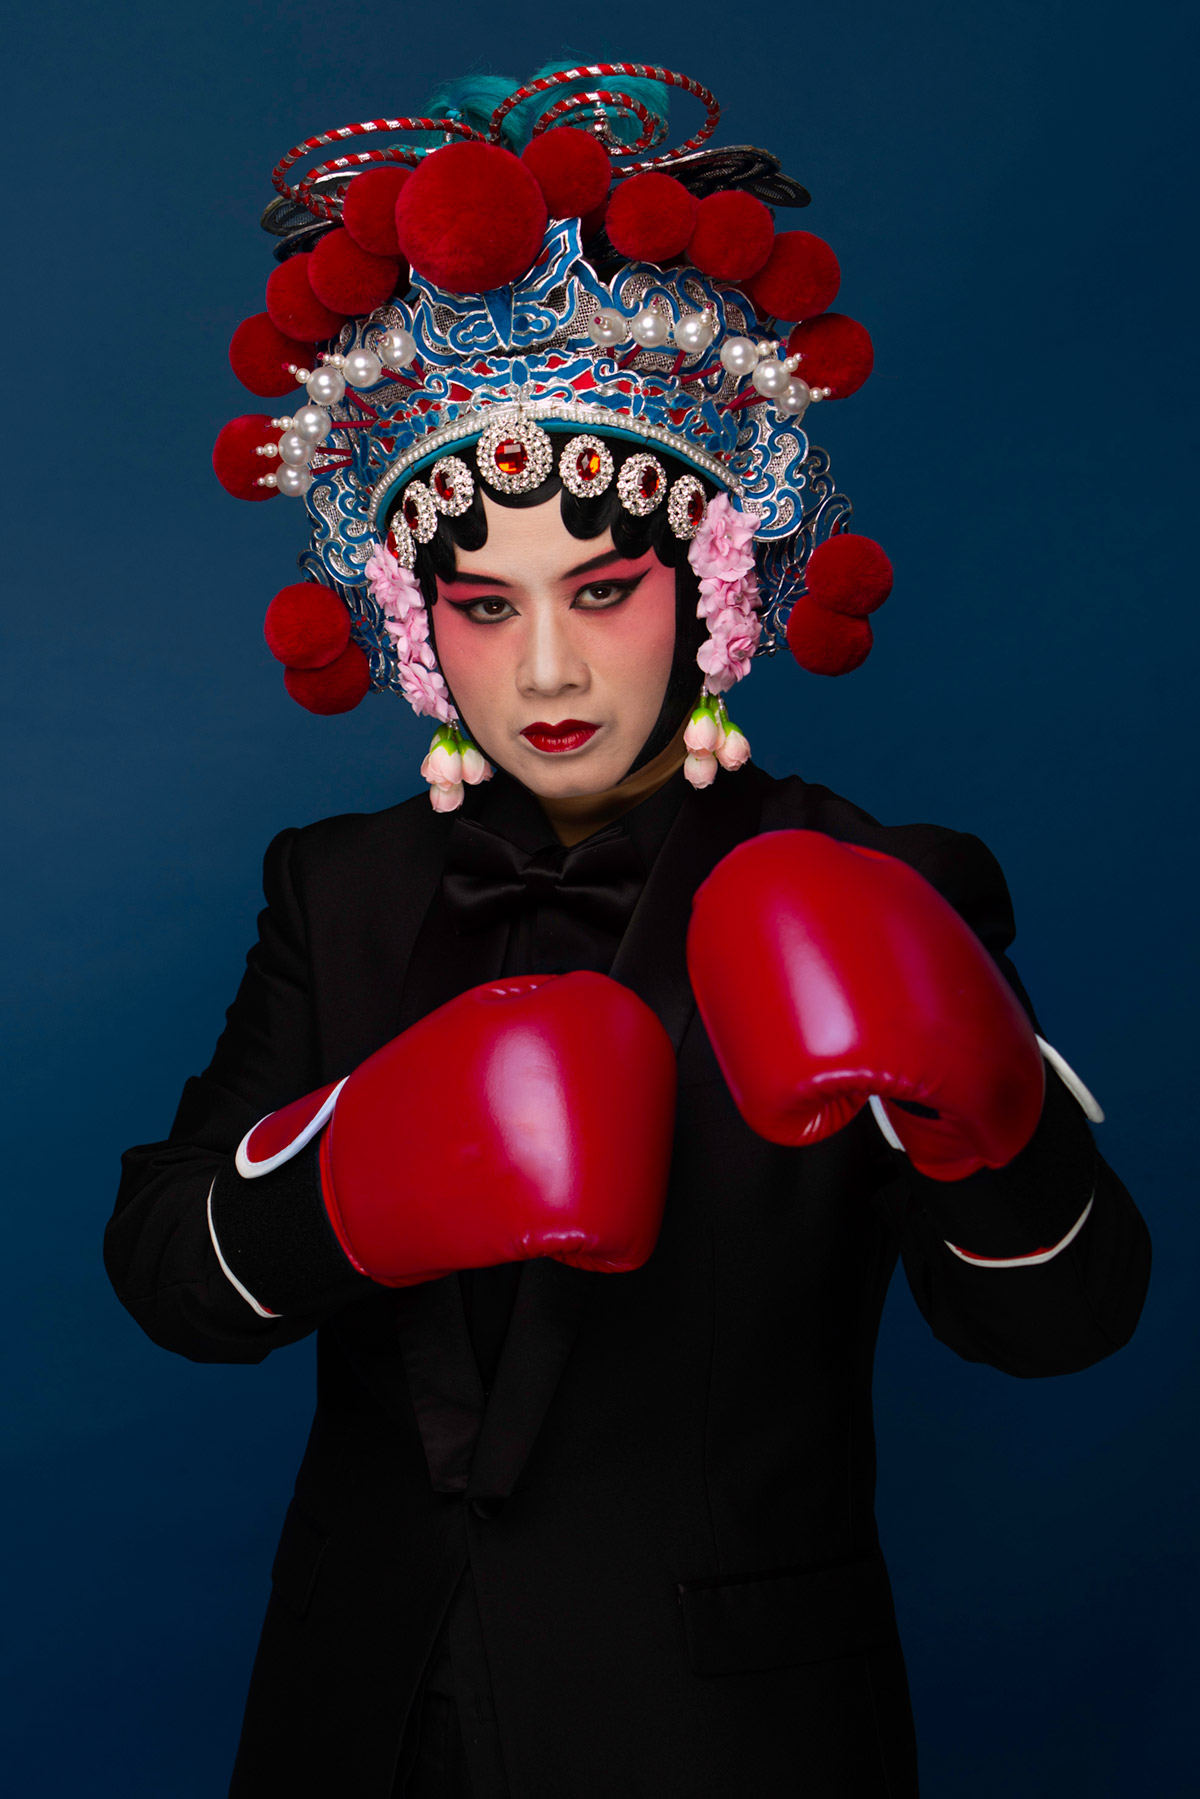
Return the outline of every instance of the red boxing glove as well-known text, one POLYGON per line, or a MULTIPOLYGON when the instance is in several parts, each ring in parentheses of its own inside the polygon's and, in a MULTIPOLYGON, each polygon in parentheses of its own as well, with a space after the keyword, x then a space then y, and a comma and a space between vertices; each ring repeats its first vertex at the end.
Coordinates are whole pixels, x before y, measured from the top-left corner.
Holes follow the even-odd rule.
POLYGON ((945 1182, 1007 1163, 1029 1142, 1041 1115, 1045 1075, 1037 1039, 1022 1007, 983 945, 952 907, 911 867, 889 856, 808 831, 780 831, 753 838, 726 856, 696 893, 687 946, 689 972, 704 1022, 735 1102, 750 1128, 774 1143, 813 1144, 844 1126, 876 1094, 898 1138, 919 1172, 945 1182), (888 1102, 900 1100, 935 1110, 937 1117, 919 1117, 888 1102))
POLYGON ((672 1045, 655 1014, 633 992, 600 974, 580 971, 563 976, 522 976, 481 985, 445 1004, 380 1049, 341 1083, 275 1113, 252 1129, 237 1151, 238 1172, 251 1178, 277 1166, 323 1128, 319 1166, 326 1211, 343 1250, 358 1270, 387 1286, 409 1286, 457 1270, 548 1256, 577 1267, 611 1272, 635 1269, 647 1260, 657 1240, 667 1185, 674 1120, 676 1062, 672 1045))

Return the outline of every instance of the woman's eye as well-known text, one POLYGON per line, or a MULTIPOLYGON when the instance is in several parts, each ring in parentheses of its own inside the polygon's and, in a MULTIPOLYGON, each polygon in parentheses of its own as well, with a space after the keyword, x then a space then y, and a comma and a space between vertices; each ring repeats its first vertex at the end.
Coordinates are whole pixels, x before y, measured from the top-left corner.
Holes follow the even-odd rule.
POLYGON ((465 606, 459 605, 458 609, 466 611, 471 618, 483 622, 490 622, 503 619, 514 612, 508 600, 495 596, 476 599, 465 606))
POLYGON ((575 605, 581 605, 586 609, 602 609, 625 598, 637 584, 636 580, 627 582, 604 582, 594 583, 580 590, 576 596, 575 605))

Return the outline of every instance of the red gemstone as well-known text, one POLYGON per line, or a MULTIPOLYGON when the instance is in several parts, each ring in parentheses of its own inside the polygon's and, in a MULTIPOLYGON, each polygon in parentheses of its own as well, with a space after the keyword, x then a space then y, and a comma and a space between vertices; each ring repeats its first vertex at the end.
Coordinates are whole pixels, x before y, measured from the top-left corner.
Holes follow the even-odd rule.
POLYGON ((528 452, 525 445, 517 439, 505 439, 496 446, 493 456, 494 464, 502 474, 513 476, 519 475, 524 469, 528 460, 528 452))
POLYGON ((405 519, 410 529, 415 531, 419 518, 419 512, 415 501, 411 498, 406 498, 402 508, 405 519))
POLYGON ((454 486, 443 471, 437 471, 434 476, 434 488, 439 498, 444 502, 448 502, 454 498, 454 486))
POLYGON ((705 502, 702 494, 693 490, 689 496, 687 503, 687 518, 689 523, 695 526, 701 522, 705 511, 705 502))
POLYGON ((643 471, 640 484, 640 494, 643 499, 651 499, 658 493, 660 481, 658 470, 653 466, 648 464, 643 471))
POLYGON ((586 447, 577 454, 576 467, 580 480, 586 483, 596 479, 601 472, 602 462, 599 450, 594 447, 586 447))

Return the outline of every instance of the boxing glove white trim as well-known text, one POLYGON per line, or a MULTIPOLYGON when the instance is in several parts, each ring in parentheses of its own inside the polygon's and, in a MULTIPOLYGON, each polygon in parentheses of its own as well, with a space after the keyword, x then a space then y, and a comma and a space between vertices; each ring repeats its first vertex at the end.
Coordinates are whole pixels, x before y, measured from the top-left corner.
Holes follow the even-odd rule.
POLYGON ((248 1149, 255 1133, 274 1113, 265 1115, 243 1138, 236 1151, 235 1164, 238 1172, 244 1179, 254 1179, 271 1172, 289 1161, 315 1137, 332 1115, 337 1099, 348 1077, 344 1077, 332 1090, 315 1113, 286 1145, 274 1154, 261 1160, 252 1160, 248 1149))
POLYGON ((870 1109, 882 1134, 890 1147, 903 1153, 904 1146, 887 1115, 883 1101, 879 1095, 871 1094, 869 1101, 870 1109))
POLYGON ((1088 1088, 1066 1061, 1064 1057, 1039 1035, 1036 1039, 1043 1055, 1079 1104, 1090 1122, 1097 1124, 1105 1122, 1104 1111, 1088 1088))
POLYGON ((231 1284, 239 1294, 251 1307, 258 1316, 268 1319, 277 1318, 280 1314, 273 1312, 262 1306, 242 1283, 238 1279, 226 1261, 223 1254, 215 1232, 211 1203, 216 1177, 210 1186, 206 1204, 209 1235, 221 1269, 231 1284))
POLYGON ((1084 1211, 1068 1233, 1055 1245, 1023 1256, 1004 1258, 994 1258, 984 1257, 962 1249, 944 1239, 946 1246, 957 1257, 976 1267, 1003 1269, 1028 1267, 1047 1263, 1070 1245, 1079 1233, 1091 1212, 1094 1202, 1094 1193, 1084 1211))

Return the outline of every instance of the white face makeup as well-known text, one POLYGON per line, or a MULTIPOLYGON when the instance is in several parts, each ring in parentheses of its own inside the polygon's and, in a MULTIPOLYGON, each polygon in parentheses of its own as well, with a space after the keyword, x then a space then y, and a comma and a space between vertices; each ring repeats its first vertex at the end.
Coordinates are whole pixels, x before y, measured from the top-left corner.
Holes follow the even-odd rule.
POLYGON ((526 510, 503 507, 483 495, 489 537, 480 551, 458 551, 455 578, 439 582, 434 621, 438 660, 467 728, 487 757, 541 796, 560 799, 602 792, 625 777, 658 718, 671 669, 675 639, 675 573, 651 550, 634 559, 617 552, 610 531, 586 541, 571 536, 562 521, 559 496, 526 510))

